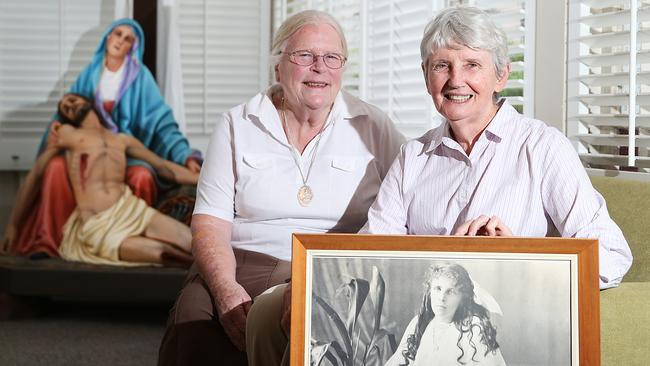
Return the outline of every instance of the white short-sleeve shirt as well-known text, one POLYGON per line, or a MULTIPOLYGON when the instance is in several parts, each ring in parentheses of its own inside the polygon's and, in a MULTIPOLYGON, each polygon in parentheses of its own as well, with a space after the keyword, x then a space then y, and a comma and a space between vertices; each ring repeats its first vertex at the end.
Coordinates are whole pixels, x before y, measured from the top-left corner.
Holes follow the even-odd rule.
POLYGON ((197 198, 194 214, 206 214, 233 222, 231 245, 235 248, 263 253, 285 260, 291 260, 291 233, 355 232, 365 223, 368 209, 374 200, 381 183, 404 140, 387 116, 376 108, 341 90, 336 99, 319 142, 317 136, 309 143, 302 155, 297 156, 305 176, 314 158, 307 183, 313 191, 313 201, 306 208, 300 205, 296 194, 303 183, 293 155, 294 149, 287 140, 278 112, 267 95, 260 93, 247 102, 226 112, 216 125, 201 172, 197 190, 197 198))

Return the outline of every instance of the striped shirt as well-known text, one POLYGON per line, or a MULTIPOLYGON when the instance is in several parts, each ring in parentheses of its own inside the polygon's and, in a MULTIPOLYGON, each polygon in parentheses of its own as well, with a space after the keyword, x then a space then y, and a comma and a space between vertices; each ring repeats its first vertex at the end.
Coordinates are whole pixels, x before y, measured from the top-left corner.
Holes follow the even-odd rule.
POLYGON ((600 277, 600 288, 616 287, 632 263, 632 254, 622 232, 609 216, 604 199, 593 187, 571 143, 557 130, 539 121, 522 116, 514 108, 504 101, 498 112, 476 142, 469 156, 451 136, 450 127, 447 122, 402 146, 401 152, 386 176, 376 200, 369 210, 368 222, 363 231, 378 234, 448 235, 465 222, 481 215, 498 216, 512 231, 515 236, 534 237, 555 236, 599 239, 600 277))

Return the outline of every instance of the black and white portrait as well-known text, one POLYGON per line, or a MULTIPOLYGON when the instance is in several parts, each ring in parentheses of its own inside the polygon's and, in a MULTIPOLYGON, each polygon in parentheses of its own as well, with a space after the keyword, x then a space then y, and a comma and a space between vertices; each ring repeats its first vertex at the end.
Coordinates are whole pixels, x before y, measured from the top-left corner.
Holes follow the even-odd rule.
POLYGON ((309 323, 306 329, 309 339, 309 365, 371 366, 436 365, 577 365, 575 316, 576 303, 572 295, 572 261, 562 257, 545 256, 532 259, 528 256, 507 254, 475 255, 471 253, 425 253, 346 251, 313 254, 309 262, 307 293, 311 298, 307 305, 309 323))

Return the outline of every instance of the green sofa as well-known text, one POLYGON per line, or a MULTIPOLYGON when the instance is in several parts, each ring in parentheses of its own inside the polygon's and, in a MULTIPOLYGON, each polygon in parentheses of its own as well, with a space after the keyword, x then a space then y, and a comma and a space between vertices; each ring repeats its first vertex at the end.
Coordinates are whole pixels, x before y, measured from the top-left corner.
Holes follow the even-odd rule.
POLYGON ((594 186, 606 199, 610 215, 622 230, 631 248, 634 260, 631 268, 618 288, 601 291, 601 344, 602 366, 619 366, 650 365, 650 183, 609 177, 592 176, 591 179, 594 186))

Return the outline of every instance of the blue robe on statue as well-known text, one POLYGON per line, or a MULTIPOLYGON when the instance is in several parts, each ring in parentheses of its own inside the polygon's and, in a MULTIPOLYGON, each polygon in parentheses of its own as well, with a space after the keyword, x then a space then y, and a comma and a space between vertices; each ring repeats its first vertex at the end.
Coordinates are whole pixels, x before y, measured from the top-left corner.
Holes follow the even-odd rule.
MULTIPOLYGON (((187 140, 180 131, 171 109, 165 102, 151 73, 142 62, 144 47, 144 34, 139 24, 131 19, 120 19, 113 22, 104 33, 91 62, 85 68, 71 87, 69 92, 79 94, 95 101, 96 110, 101 114, 115 132, 121 132, 132 135, 160 157, 173 161, 181 165, 185 165, 187 158, 191 156, 201 160, 201 153, 191 149, 187 140), (105 47, 108 36, 115 27, 124 24, 131 26, 137 38, 125 59, 126 65, 125 74, 120 87, 110 115, 104 108, 99 90, 99 84, 105 63, 105 47)), ((130 160, 129 164, 146 165, 145 162, 130 160)), ((39 150, 43 149, 47 136, 47 130, 39 150)))

